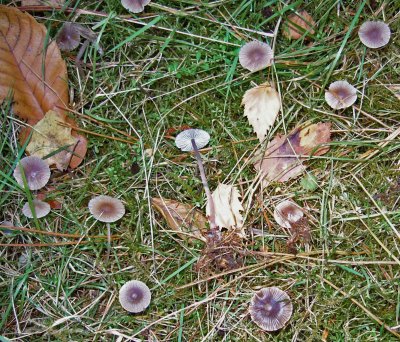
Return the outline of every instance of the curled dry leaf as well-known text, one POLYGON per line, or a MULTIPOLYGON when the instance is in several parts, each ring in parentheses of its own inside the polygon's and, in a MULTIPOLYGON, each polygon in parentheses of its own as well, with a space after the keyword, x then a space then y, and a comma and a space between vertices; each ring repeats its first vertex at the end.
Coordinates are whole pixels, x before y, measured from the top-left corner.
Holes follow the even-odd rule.
MULTIPOLYGON (((45 43, 48 41, 45 27, 37 22, 31 15, 22 12, 15 8, 0 5, 0 80, 0 103, 12 93, 13 99, 13 111, 30 125, 34 125, 43 118, 50 109, 58 112, 62 121, 70 121, 59 107, 66 107, 68 102, 68 82, 66 65, 55 42, 45 43)), ((78 148, 82 157, 86 154, 87 140, 73 131, 73 135, 80 141, 78 148)), ((29 128, 21 132, 20 141, 24 142, 29 133, 29 128)), ((70 166, 74 163, 75 168, 83 159, 72 158, 70 166)))
POLYGON ((265 83, 251 89, 247 90, 242 99, 242 105, 244 105, 244 115, 247 116, 249 122, 252 126, 257 135, 257 136, 261 143, 265 138, 269 129, 273 125, 281 107, 280 97, 277 91, 267 83, 265 83))
POLYGON ((162 198, 152 198, 151 202, 154 209, 156 209, 164 218, 171 229, 176 231, 181 238, 186 239, 191 242, 193 237, 194 238, 205 241, 203 234, 207 229, 207 219, 201 212, 190 205, 179 202, 175 200, 162 198))
MULTIPOLYGON (((242 237, 245 237, 245 232, 242 230, 243 226, 243 218, 240 211, 243 211, 243 207, 239 199, 240 195, 238 190, 235 186, 224 184, 219 184, 215 191, 211 194, 214 202, 215 208, 215 221, 217 226, 221 228, 233 228, 241 230, 237 233, 242 237)), ((207 203, 206 212, 209 216, 210 210, 209 202, 207 203)))
POLYGON ((326 146, 318 146, 324 144, 330 141, 330 135, 331 123, 318 123, 301 128, 295 128, 288 136, 277 135, 268 145, 264 155, 255 164, 255 169, 262 173, 264 180, 268 183, 273 181, 284 182, 301 174, 305 169, 303 162, 308 156, 312 155, 316 156, 324 154, 330 149, 326 146))
POLYGON ((293 13, 289 15, 286 21, 283 26, 284 30, 283 32, 286 37, 290 39, 298 39, 303 36, 305 32, 313 34, 315 33, 315 22, 309 13, 304 10, 302 10, 297 13, 293 13))
POLYGON ((34 155, 43 158, 55 151, 62 149, 61 151, 44 160, 50 165, 55 164, 59 170, 65 170, 69 165, 72 155, 79 140, 71 135, 71 128, 62 126, 64 122, 62 117, 56 111, 49 111, 42 120, 39 121, 33 128, 33 132, 29 143, 26 148, 26 150, 30 155, 34 155))

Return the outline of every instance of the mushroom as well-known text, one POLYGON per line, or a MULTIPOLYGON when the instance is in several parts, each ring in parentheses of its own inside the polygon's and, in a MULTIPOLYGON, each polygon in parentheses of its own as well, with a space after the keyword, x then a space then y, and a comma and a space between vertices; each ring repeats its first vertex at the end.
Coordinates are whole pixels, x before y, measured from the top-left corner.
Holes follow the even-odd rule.
POLYGON ((144 7, 150 3, 152 1, 150 0, 121 0, 121 3, 125 9, 134 13, 139 13, 144 11, 144 7))
POLYGON ((251 304, 249 309, 252 320, 262 329, 268 331, 273 331, 281 329, 288 321, 292 315, 293 307, 290 299, 286 292, 283 291, 276 287, 266 287, 256 292, 251 301, 251 304))
POLYGON ((132 313, 138 313, 143 311, 149 306, 151 299, 151 294, 150 290, 146 284, 141 281, 137 280, 131 280, 124 284, 121 288, 119 292, 119 301, 122 307, 126 310, 132 313))
POLYGON ((355 88, 350 84, 347 81, 342 80, 331 83, 329 87, 329 90, 325 92, 325 99, 329 106, 335 109, 343 109, 349 107, 354 104, 357 99, 357 93, 355 88))
POLYGON ((261 70, 271 65, 274 57, 273 52, 270 46, 266 43, 258 41, 252 41, 242 46, 239 52, 239 61, 243 68, 247 69, 253 72, 261 70))
POLYGON ((304 215, 304 214, 300 207, 292 201, 288 200, 284 200, 277 205, 274 211, 274 217, 277 223, 281 226, 287 228, 292 228, 292 225, 298 222, 304 215))
POLYGON ((27 217, 30 218, 34 218, 34 215, 35 214, 36 218, 40 218, 44 217, 48 215, 51 209, 50 205, 46 202, 40 200, 34 199, 32 203, 33 203, 34 212, 32 212, 28 201, 25 203, 22 209, 23 214, 27 217))
POLYGON ((287 21, 285 28, 283 32, 286 37, 290 39, 298 39, 302 37, 305 32, 312 34, 316 33, 314 29, 315 25, 315 22, 309 13, 304 10, 302 10, 297 13, 293 13, 288 16, 287 21))
POLYGON ((210 206, 210 228, 212 229, 216 227, 215 220, 215 211, 214 202, 208 184, 205 173, 204 168, 199 150, 200 149, 207 145, 210 139, 210 135, 206 131, 199 129, 188 129, 183 131, 176 136, 175 143, 177 147, 184 151, 193 151, 198 165, 203 185, 207 198, 208 202, 210 206))
POLYGON ((14 234, 13 230, 4 228, 5 227, 12 227, 14 226, 12 222, 6 220, 0 223, 2 229, 1 231, 4 235, 9 236, 14 234))
POLYGON ((75 49, 79 46, 80 40, 80 31, 76 23, 65 22, 57 35, 56 40, 58 47, 63 51, 71 51, 75 49))
POLYGON ((107 227, 108 246, 110 249, 111 243, 111 230, 110 223, 115 222, 122 218, 125 213, 125 208, 123 204, 119 199, 103 195, 95 197, 89 201, 88 206, 90 212, 95 219, 105 223, 106 221, 107 227))
POLYGON ((368 21, 363 23, 360 28, 358 32, 359 37, 362 43, 366 46, 370 48, 379 48, 385 46, 389 42, 391 34, 389 26, 385 23, 381 21, 368 21))
POLYGON ((20 164, 14 169, 13 175, 19 185, 23 187, 24 185, 21 167, 22 167, 27 183, 29 190, 37 190, 45 186, 48 182, 51 174, 50 169, 48 165, 45 161, 38 157, 34 156, 30 156, 24 158, 20 160, 20 164))

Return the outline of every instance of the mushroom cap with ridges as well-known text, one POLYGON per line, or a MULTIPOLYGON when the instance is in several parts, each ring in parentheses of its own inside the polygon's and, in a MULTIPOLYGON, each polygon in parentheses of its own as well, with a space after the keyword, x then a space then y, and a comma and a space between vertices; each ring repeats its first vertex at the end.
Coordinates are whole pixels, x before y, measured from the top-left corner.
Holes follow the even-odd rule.
POLYGON ((356 89, 350 84, 347 81, 342 80, 336 81, 330 84, 328 91, 325 92, 325 99, 329 106, 334 109, 343 109, 349 107, 354 104, 357 99, 357 93, 356 89))
POLYGON ((247 69, 253 72, 261 70, 271 65, 274 57, 273 52, 270 46, 266 43, 258 41, 252 41, 242 46, 239 52, 239 61, 243 68, 247 69))
POLYGON ((56 37, 56 41, 58 46, 60 50, 65 51, 71 51, 75 49, 79 46, 80 40, 80 32, 77 25, 75 23, 65 22, 56 37))
POLYGON ((177 147, 183 151, 193 151, 193 148, 191 140, 194 140, 196 145, 198 149, 200 149, 207 145, 210 139, 210 135, 206 131, 199 129, 188 129, 184 131, 183 131, 176 136, 175 143, 177 147))
POLYGON ((292 224, 298 222, 304 215, 304 214, 300 207, 292 201, 288 200, 284 200, 277 205, 274 211, 274 217, 277 223, 281 226, 287 228, 292 228, 292 224))
POLYGON ((20 165, 22 166, 27 182, 28 186, 30 190, 37 190, 45 186, 48 182, 50 178, 51 171, 48 165, 45 161, 38 157, 34 156, 29 156, 20 160, 20 164, 17 165, 14 171, 13 175, 16 180, 20 186, 24 186, 20 165))
POLYGON ((108 222, 108 223, 117 221, 123 217, 125 213, 125 208, 123 204, 119 199, 104 195, 99 196, 95 197, 89 201, 88 206, 90 212, 94 218, 102 222, 108 222))
POLYGON ((256 292, 251 301, 250 309, 249 309, 252 321, 262 329, 268 331, 273 331, 281 329, 288 321, 292 315, 293 307, 290 299, 286 292, 283 291, 276 287, 267 287, 256 292))
POLYGON ((119 301, 122 307, 126 310, 133 313, 138 313, 143 311, 149 306, 151 299, 151 294, 150 290, 146 284, 141 281, 136 280, 132 280, 124 284, 121 288, 119 292, 119 301))
POLYGON ((385 46, 389 42, 391 34, 389 26, 385 23, 381 21, 368 21, 363 23, 360 28, 358 32, 359 37, 362 43, 366 46, 370 48, 379 48, 385 46))
POLYGON ((121 3, 122 4, 124 8, 133 13, 139 13, 144 11, 144 7, 152 1, 150 0, 122 0, 121 3))
MULTIPOLYGON (((44 217, 48 215, 51 209, 49 203, 40 200, 34 199, 33 204, 35 211, 36 218, 40 218, 44 217)), ((33 218, 34 217, 28 202, 26 202, 23 207, 22 211, 25 216, 29 218, 33 218)))

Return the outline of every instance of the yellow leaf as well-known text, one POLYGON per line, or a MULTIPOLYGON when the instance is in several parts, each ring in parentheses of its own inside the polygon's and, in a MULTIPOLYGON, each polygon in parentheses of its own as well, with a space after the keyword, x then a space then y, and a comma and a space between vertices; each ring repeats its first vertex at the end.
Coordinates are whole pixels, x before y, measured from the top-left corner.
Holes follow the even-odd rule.
MULTIPOLYGON (((243 226, 243 218, 240 212, 243 211, 243 207, 239 199, 240 195, 238 189, 231 185, 223 184, 219 184, 215 191, 211 194, 214 202, 215 210, 215 219, 216 225, 222 228, 230 228, 241 229, 243 226)), ((207 203, 206 212, 208 216, 210 213, 210 208, 209 203, 207 203)), ((245 235, 244 231, 242 230, 238 232, 240 236, 244 237, 245 235)))
POLYGON ((57 112, 49 110, 46 114, 33 128, 32 136, 26 150, 30 155, 34 155, 42 158, 50 154, 59 149, 64 148, 63 150, 46 159, 46 162, 50 165, 55 164, 58 169, 62 170, 66 169, 72 156, 72 151, 79 140, 71 135, 71 128, 63 126, 64 120, 57 112))
POLYGON ((244 115, 247 116, 249 122, 252 126, 257 135, 257 136, 261 143, 265 138, 268 131, 274 123, 280 109, 281 103, 278 92, 267 83, 264 83, 254 88, 247 90, 242 99, 242 105, 244 105, 244 115))

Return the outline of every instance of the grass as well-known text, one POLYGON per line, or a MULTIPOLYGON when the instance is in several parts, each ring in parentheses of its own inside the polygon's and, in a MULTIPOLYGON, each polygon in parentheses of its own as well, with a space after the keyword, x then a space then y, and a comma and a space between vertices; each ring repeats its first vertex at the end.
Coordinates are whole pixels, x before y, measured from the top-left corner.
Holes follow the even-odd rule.
MULTIPOLYGON (((81 72, 74 64, 75 52, 64 54, 69 70, 72 115, 88 133, 89 147, 85 161, 76 169, 65 173, 53 172, 50 197, 62 201, 64 207, 39 220, 40 229, 49 232, 78 234, 82 239, 20 231, 0 236, 1 335, 14 341, 331 341, 397 341, 400 333, 395 327, 400 325, 399 241, 395 231, 400 229, 399 190, 396 186, 399 175, 400 146, 399 139, 400 105, 391 86, 398 82, 400 69, 398 58, 399 6, 394 2, 372 1, 311 1, 304 7, 317 22, 317 30, 309 43, 303 39, 291 41, 282 36, 281 25, 289 13, 300 8, 304 2, 224 0, 214 2, 187 0, 153 1, 142 15, 129 15, 118 0, 98 1, 67 1, 73 12, 52 11, 33 14, 55 35, 62 21, 73 19, 97 31, 104 56, 93 45, 85 55, 81 72), (162 197, 190 204, 205 211, 205 198, 194 158, 183 155, 174 145, 173 136, 185 125, 202 128, 211 134, 209 148, 203 157, 211 190, 220 182, 237 185, 244 198, 247 237, 241 249, 247 251, 242 269, 226 272, 197 273, 194 268, 204 245, 199 242, 191 243, 175 233, 151 206, 151 197, 162 197), (282 184, 274 183, 263 189, 254 185, 255 173, 249 159, 258 147, 240 104, 244 92, 252 86, 266 81, 274 82, 282 98, 283 109, 269 135, 286 133, 304 122, 331 121, 333 140, 328 154, 310 159, 307 172, 316 178, 318 187, 314 192, 301 186, 302 177, 282 184), (254 291, 265 286, 277 286, 290 294, 294 308, 293 316, 285 328, 275 333, 262 332, 249 318, 248 307, 254 291), (308 211, 313 240, 296 255, 288 254, 286 246, 288 235, 273 220, 273 209, 278 202, 289 196, 308 211), (112 226, 112 233, 120 237, 113 242, 110 258, 106 260, 107 242, 88 235, 106 235, 106 226, 92 219, 87 209, 87 202, 98 193, 122 198, 127 208, 126 217, 112 226), (261 38, 275 46, 276 65, 261 72, 249 74, 238 64, 238 51, 243 42, 261 38), (151 305, 143 314, 129 315, 118 304, 118 290, 127 280, 141 279, 154 291, 151 305), (386 20, 394 34, 388 46, 379 50, 364 49, 356 34, 360 23, 371 19, 386 20), (338 79, 346 79, 359 90, 358 99, 354 107, 339 111, 332 111, 323 100, 326 86, 338 79), (262 237, 251 234, 253 228, 263 229, 267 234, 262 237), (139 172, 133 175, 130 170, 132 163, 139 164, 139 172), (277 29, 277 37, 266 37, 261 34, 277 29), (268 18, 261 13, 264 6, 273 11, 268 18), (42 247, 33 247, 29 244, 48 244, 42 247)), ((1 106, 1 220, 12 220, 14 225, 36 229, 35 225, 20 213, 26 198, 24 191, 13 181, 12 172, 23 152, 17 138, 20 125, 7 101, 1 106)))

